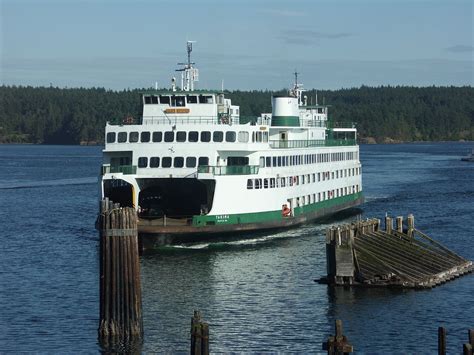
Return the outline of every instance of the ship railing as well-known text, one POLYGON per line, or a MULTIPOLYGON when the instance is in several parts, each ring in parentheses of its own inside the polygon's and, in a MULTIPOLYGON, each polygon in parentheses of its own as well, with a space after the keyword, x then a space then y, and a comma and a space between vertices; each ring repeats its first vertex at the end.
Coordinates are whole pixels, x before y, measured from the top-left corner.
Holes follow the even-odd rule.
POLYGON ((356 123, 354 122, 345 121, 337 122, 328 121, 327 127, 330 128, 347 128, 351 129, 356 128, 356 123))
POLYGON ((102 168, 102 175, 104 175, 110 173, 115 173, 132 174, 136 174, 137 168, 137 166, 133 165, 103 165, 102 168))
POLYGON ((301 119, 301 126, 306 127, 323 127, 323 128, 327 127, 327 121, 323 120, 320 120, 304 119, 305 118, 301 119))
POLYGON ((171 125, 182 124, 194 124, 217 125, 226 125, 237 124, 239 123, 239 119, 235 117, 213 116, 188 116, 184 117, 180 116, 168 115, 164 117, 162 116, 144 116, 142 123, 142 125, 166 125, 173 124, 171 125))
POLYGON ((304 148, 317 147, 340 146, 351 146, 356 145, 356 140, 352 139, 342 140, 328 139, 323 140, 271 140, 269 143, 271 148, 277 149, 292 148, 304 148))
POLYGON ((158 116, 144 116, 140 118, 127 117, 123 119, 114 119, 107 122, 111 125, 160 125, 193 124, 221 125, 244 124, 250 122, 251 124, 255 124, 256 118, 252 116, 228 117, 221 114, 218 116, 178 116, 174 115, 158 116))
POLYGON ((246 165, 224 166, 213 166, 205 165, 198 167, 198 173, 204 173, 216 175, 249 175, 258 174, 259 170, 259 165, 246 165))

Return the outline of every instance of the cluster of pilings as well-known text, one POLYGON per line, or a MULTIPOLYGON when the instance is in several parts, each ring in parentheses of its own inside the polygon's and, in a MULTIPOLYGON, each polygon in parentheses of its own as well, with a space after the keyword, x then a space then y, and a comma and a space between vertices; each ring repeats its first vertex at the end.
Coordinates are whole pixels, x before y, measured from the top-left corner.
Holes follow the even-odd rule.
POLYGON ((327 278, 320 280, 332 284, 341 285, 392 286, 412 288, 430 288, 470 272, 474 270, 472 261, 467 260, 458 255, 415 228, 413 215, 409 215, 407 219, 407 226, 403 225, 403 217, 396 217, 396 226, 393 228, 393 218, 386 216, 385 221, 385 230, 380 229, 380 219, 370 219, 332 227, 327 230, 326 239, 327 271, 327 278))
POLYGON ((135 209, 127 207, 122 208, 117 204, 104 199, 101 204, 101 212, 97 222, 100 233, 100 311, 99 340, 106 349, 119 349, 123 344, 127 344, 134 348, 141 342, 143 332, 141 298, 141 291, 140 270, 138 249, 137 216, 135 209))

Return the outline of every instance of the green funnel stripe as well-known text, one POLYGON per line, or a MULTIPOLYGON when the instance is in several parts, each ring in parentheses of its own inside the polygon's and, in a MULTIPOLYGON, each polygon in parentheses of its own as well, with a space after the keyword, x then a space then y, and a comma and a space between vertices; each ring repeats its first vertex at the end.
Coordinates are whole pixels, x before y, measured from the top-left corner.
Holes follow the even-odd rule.
POLYGON ((299 127, 300 125, 299 117, 297 116, 272 116, 271 125, 272 126, 284 126, 299 127))

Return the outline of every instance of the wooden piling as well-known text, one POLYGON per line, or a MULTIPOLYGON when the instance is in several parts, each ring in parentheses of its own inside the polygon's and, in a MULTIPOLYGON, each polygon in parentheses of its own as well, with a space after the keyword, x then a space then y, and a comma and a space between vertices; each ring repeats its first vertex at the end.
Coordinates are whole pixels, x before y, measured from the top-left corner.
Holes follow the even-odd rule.
POLYGON ((101 212, 98 223, 100 234, 100 307, 99 340, 104 347, 113 347, 117 344, 135 344, 141 341, 143 333, 141 298, 140 270, 138 252, 137 217, 135 209, 127 207, 122 208, 105 198, 101 203, 101 212))
POLYGON ((463 355, 473 355, 473 346, 471 344, 467 343, 466 343, 464 344, 463 345, 463 355))
POLYGON ((396 219, 396 229, 399 233, 403 233, 403 216, 397 216, 396 219))
POLYGON ((408 229, 407 234, 410 238, 411 236, 412 238, 415 227, 414 224, 414 216, 413 214, 409 214, 407 217, 407 225, 408 229))
POLYGON ((323 343, 322 349, 327 351, 328 354, 347 354, 353 352, 353 347, 348 341, 347 337, 343 335, 342 322, 341 320, 335 320, 335 336, 330 336, 327 341, 323 343))
POLYGON ((192 318, 191 319, 191 340, 190 355, 209 355, 209 327, 207 323, 202 321, 201 315, 199 311, 195 310, 192 318))
POLYGON ((438 354, 441 355, 446 355, 446 329, 443 327, 439 327, 438 330, 438 354))
POLYGON ((387 216, 385 218, 385 227, 386 233, 391 234, 393 229, 393 221, 391 217, 387 216))
POLYGON ((473 355, 474 343, 474 329, 469 329, 468 332, 469 343, 467 343, 463 344, 463 355, 473 355))

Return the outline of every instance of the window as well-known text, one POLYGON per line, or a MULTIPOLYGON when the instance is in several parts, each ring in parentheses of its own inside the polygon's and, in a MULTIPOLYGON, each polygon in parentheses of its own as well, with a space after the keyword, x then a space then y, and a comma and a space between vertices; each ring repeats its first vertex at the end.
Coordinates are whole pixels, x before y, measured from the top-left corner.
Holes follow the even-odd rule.
POLYGON ((271 157, 266 157, 266 165, 267 167, 271 167, 271 157))
POLYGON ((201 166, 205 166, 209 165, 209 158, 207 157, 199 157, 198 161, 198 165, 201 166))
POLYGON ((150 132, 141 132, 141 135, 140 140, 142 143, 149 142, 150 140, 150 132))
POLYGON ((116 133, 114 132, 109 132, 108 134, 107 132, 107 137, 106 139, 107 143, 114 143, 116 138, 116 133))
POLYGON ((285 187, 285 178, 281 178, 281 187, 285 187))
POLYGON ((235 142, 236 140, 236 132, 231 131, 227 131, 229 132, 226 132, 225 138, 226 142, 235 142))
POLYGON ((185 106, 185 100, 184 96, 172 96, 171 99, 171 106, 176 107, 181 107, 185 106))
POLYGON ((223 140, 223 132, 221 131, 214 131, 213 134, 213 142, 222 142, 223 140))
POLYGON ((259 163, 259 167, 263 168, 264 166, 265 168, 265 157, 260 157, 259 163))
POLYGON ((197 104, 196 103, 198 102, 197 97, 198 96, 192 95, 188 95, 187 98, 187 103, 197 104))
POLYGON ((252 179, 248 179, 247 182, 247 189, 253 189, 253 181, 252 179))
POLYGON ((184 158, 182 157, 175 157, 174 160, 174 165, 172 165, 176 168, 182 168, 184 165, 184 158))
POLYGON ((130 143, 134 143, 138 142, 138 136, 139 138, 138 132, 130 132, 129 135, 129 141, 130 143))
POLYGON ((176 135, 176 138, 177 142, 185 142, 186 140, 186 132, 184 131, 178 131, 176 135))
POLYGON ((174 132, 172 131, 167 131, 166 133, 165 131, 164 137, 164 141, 167 142, 173 142, 174 140, 174 132))
POLYGON ((209 131, 202 131, 201 134, 201 142, 210 142, 211 135, 209 131))
POLYGON ((146 168, 148 164, 148 158, 146 157, 139 157, 138 160, 138 167, 141 168, 146 168))
POLYGON ((238 136, 238 141, 243 143, 247 143, 249 140, 249 133, 244 131, 239 131, 238 136))
POLYGON ((248 165, 249 163, 249 158, 247 157, 228 157, 227 160, 227 166, 239 166, 248 165))
POLYGON ((144 96, 145 102, 145 104, 151 104, 151 97, 149 96, 144 96))
POLYGON ((162 168, 169 168, 171 167, 172 159, 171 157, 163 157, 162 160, 162 168))
POLYGON ((153 134, 152 138, 153 142, 161 142, 162 140, 162 132, 153 132, 153 134))
POLYGON ((158 97, 156 96, 151 96, 151 103, 154 104, 158 104, 158 97))
POLYGON ((262 180, 260 179, 255 179, 255 189, 261 189, 262 187, 262 180))
POLYGON ((204 104, 209 103, 207 104, 212 104, 213 102, 213 98, 212 96, 204 95, 199 95, 199 103, 204 104))
POLYGON ((119 132, 118 135, 118 143, 123 143, 127 141, 127 133, 125 132, 119 132))
POLYGON ((268 179, 264 179, 264 187, 266 190, 269 186, 268 183, 268 179))
POLYGON ((186 160, 186 167, 191 168, 197 167, 196 166, 196 157, 187 157, 186 160))
POLYGON ((270 181, 270 188, 275 188, 275 178, 271 178, 270 181))
POLYGON ((163 104, 168 104, 169 106, 170 102, 170 97, 168 96, 164 96, 162 95, 158 98, 160 98, 160 103, 163 104))
POLYGON ((198 142, 198 132, 196 131, 190 131, 188 134, 188 141, 191 142, 198 142))
POLYGON ((151 157, 150 160, 150 168, 155 168, 159 167, 160 163, 160 158, 158 157, 151 157))

